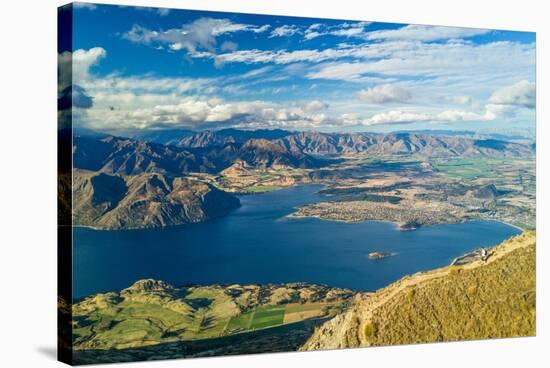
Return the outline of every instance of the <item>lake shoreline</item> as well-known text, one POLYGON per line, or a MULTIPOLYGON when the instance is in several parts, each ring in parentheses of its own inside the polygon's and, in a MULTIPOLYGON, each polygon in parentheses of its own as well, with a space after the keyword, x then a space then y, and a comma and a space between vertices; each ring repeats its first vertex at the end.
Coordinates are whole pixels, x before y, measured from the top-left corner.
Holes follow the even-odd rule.
POLYGON ((242 197, 242 206, 229 214, 201 223, 129 230, 108 230, 76 225, 73 230, 73 243, 75 288, 74 297, 83 297, 105 291, 122 289, 136 280, 147 278, 165 280, 173 285, 250 284, 273 284, 301 282, 362 291, 375 290, 405 275, 449 264, 454 258, 478 248, 496 244, 521 230, 495 221, 472 221, 459 224, 440 224, 421 228, 416 231, 401 231, 396 223, 370 220, 352 224, 335 221, 303 218, 299 220, 287 216, 300 206, 322 200, 316 193, 320 186, 302 185, 257 196, 242 197), (401 257, 389 257, 383 262, 369 262, 366 255, 375 251, 399 253, 401 257))

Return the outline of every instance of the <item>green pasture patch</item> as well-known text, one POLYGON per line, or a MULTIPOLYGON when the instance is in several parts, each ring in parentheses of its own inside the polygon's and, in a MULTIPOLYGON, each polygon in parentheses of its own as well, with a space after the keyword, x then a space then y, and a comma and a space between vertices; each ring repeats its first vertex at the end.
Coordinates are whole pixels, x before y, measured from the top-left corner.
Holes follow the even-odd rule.
POLYGON ((235 332, 247 330, 249 327, 252 315, 253 315, 253 311, 249 311, 241 314, 235 317, 232 317, 229 322, 227 326, 227 331, 230 332, 235 332))
POLYGON ((285 306, 270 307, 258 307, 253 317, 251 328, 254 329, 258 329, 278 325, 283 324, 285 310, 285 306))

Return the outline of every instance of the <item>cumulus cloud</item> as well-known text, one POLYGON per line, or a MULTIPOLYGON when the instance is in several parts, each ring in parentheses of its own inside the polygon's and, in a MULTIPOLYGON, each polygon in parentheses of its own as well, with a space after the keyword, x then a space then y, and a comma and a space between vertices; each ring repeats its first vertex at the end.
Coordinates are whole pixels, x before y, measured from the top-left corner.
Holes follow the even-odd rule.
MULTIPOLYGON (((276 127, 292 129, 320 129, 382 124, 401 124, 415 122, 494 121, 513 116, 518 107, 534 107, 534 83, 525 82, 534 71, 534 45, 509 42, 495 42, 481 45, 465 42, 439 43, 429 44, 417 41, 392 41, 317 50, 236 50, 236 44, 228 40, 219 47, 226 51, 220 55, 209 51, 197 51, 190 57, 211 58, 220 63, 242 62, 249 64, 268 64, 241 74, 207 78, 192 78, 147 76, 95 75, 92 69, 108 54, 100 47, 59 55, 60 65, 73 65, 75 81, 82 89, 69 98, 81 108, 74 117, 93 129, 169 127, 227 126, 257 128, 276 127), (268 83, 294 77, 293 75, 313 79, 343 80, 355 83, 366 81, 376 86, 361 90, 356 96, 362 101, 373 104, 409 101, 412 95, 422 103, 419 91, 426 92, 425 104, 400 110, 380 111, 381 107, 370 106, 357 102, 345 102, 330 99, 330 109, 326 102, 315 99, 301 102, 239 101, 237 95, 244 91, 249 95, 251 85, 261 85, 254 92, 261 96, 264 85, 271 88, 270 94, 276 93, 268 83), (435 110, 433 101, 461 105, 465 108, 435 110), (484 109, 472 103, 471 94, 478 101, 494 91, 484 109), (494 85, 511 85, 496 91, 486 88, 494 85), (446 95, 450 92, 458 94, 445 97, 433 97, 446 95), (516 84, 510 84, 523 78, 527 79, 516 84), (224 94, 224 99, 214 96, 224 94), (476 92, 483 87, 483 93, 476 92)), ((236 27, 225 28, 220 26, 216 31, 208 31, 210 36, 236 27)), ((346 86, 357 92, 357 84, 346 86)), ((323 31, 317 27, 313 27, 311 31, 323 31)), ((60 66, 60 80, 63 74, 60 66)))
POLYGON ((306 103, 303 106, 304 111, 311 112, 318 112, 324 110, 328 108, 328 104, 322 101, 318 100, 314 100, 306 103))
MULTIPOLYGON (((142 108, 129 108, 123 106, 114 111, 106 107, 92 109, 85 117, 87 126, 95 129, 110 128, 116 127, 120 129, 133 128, 144 129, 152 127, 198 127, 211 125, 233 127, 267 127, 318 128, 333 124, 339 124, 338 119, 332 119, 322 112, 328 105, 320 101, 311 101, 289 106, 284 106, 268 101, 257 100, 253 101, 228 101, 218 97, 211 97, 189 96, 172 100, 173 103, 153 104, 149 101, 142 103, 142 108)), ((168 98, 164 102, 171 102, 168 98)))
POLYGON ((85 80, 89 78, 89 72, 91 67, 98 64, 100 60, 106 56, 106 50, 100 47, 95 47, 88 50, 80 49, 74 51, 72 56, 73 68, 73 81, 85 80))
POLYGON ((88 50, 80 49, 73 52, 66 51, 58 55, 58 120, 62 126, 69 126, 74 115, 72 108, 85 109, 90 109, 93 105, 93 98, 85 88, 80 84, 90 80, 90 68, 95 65, 107 54, 103 48, 97 47, 88 50))
POLYGON ((480 113, 470 111, 458 110, 446 110, 438 112, 427 112, 409 111, 393 110, 379 113, 361 121, 362 126, 363 125, 397 124, 423 122, 440 122, 473 121, 489 121, 497 118, 497 113, 488 106, 484 112, 480 113))
POLYGON ((536 104, 536 87, 534 82, 530 82, 526 80, 523 80, 512 85, 499 89, 492 94, 489 100, 490 104, 501 105, 521 106, 528 108, 535 108, 536 104))
POLYGON ((367 103, 376 104, 381 104, 395 102, 405 102, 411 98, 411 93, 407 90, 395 85, 387 84, 383 84, 385 85, 380 85, 358 92, 357 97, 362 101, 367 103))
POLYGON ((136 24, 127 32, 123 34, 123 38, 127 39, 133 42, 151 45, 166 45, 171 49, 176 51, 184 49, 190 53, 194 53, 200 49, 213 51, 216 45, 216 38, 222 35, 237 32, 252 32, 257 33, 264 32, 270 27, 238 23, 235 23, 227 19, 204 18, 200 18, 190 23, 184 24, 179 28, 174 28, 166 30, 152 30, 136 24))
POLYGON ((100 47, 95 47, 88 50, 83 49, 79 49, 73 52, 66 51, 58 55, 58 66, 59 82, 58 87, 60 91, 64 89, 73 82, 78 83, 83 80, 89 79, 89 72, 91 67, 99 63, 100 60, 106 56, 106 50, 100 47))
POLYGON ((459 39, 471 37, 484 34, 491 31, 487 29, 463 28, 440 26, 416 25, 408 25, 401 28, 393 30, 383 30, 368 32, 365 37, 366 39, 373 40, 396 40, 419 41, 432 41, 452 39, 459 39))

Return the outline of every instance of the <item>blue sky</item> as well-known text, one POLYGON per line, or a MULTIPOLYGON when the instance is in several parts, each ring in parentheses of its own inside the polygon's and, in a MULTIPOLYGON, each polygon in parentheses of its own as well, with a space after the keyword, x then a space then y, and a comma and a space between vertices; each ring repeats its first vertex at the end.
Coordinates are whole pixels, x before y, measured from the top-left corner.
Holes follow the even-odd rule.
POLYGON ((81 4, 74 7, 73 50, 67 50, 59 55, 60 64, 73 59, 73 83, 79 87, 73 92, 74 124, 92 129, 110 131, 134 129, 192 128, 197 130, 235 127, 247 129, 266 128, 331 131, 385 131, 409 129, 535 130, 535 33, 523 32, 290 17, 81 4))

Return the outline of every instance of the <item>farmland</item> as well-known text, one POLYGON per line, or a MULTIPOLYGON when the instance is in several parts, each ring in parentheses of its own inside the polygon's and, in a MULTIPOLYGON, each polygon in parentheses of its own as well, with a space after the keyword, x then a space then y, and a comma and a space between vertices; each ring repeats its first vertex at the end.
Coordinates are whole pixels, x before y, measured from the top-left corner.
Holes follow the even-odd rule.
POLYGON ((314 178, 327 186, 318 193, 328 200, 301 207, 289 217, 314 217, 331 220, 351 222, 370 220, 381 220, 395 222, 407 231, 421 226, 443 223, 454 223, 478 219, 502 221, 526 229, 535 229, 535 198, 536 194, 535 163, 532 159, 485 157, 475 158, 467 157, 420 159, 394 157, 381 160, 373 158, 351 161, 334 168, 327 168, 315 174, 314 178))
POLYGON ((73 310, 74 342, 77 349, 122 349, 160 344, 168 342, 207 339, 254 331, 329 316, 335 310, 342 310, 353 293, 348 290, 315 285, 299 284, 258 286, 253 285, 243 286, 238 285, 224 286, 200 286, 177 289, 158 280, 140 280, 130 287, 121 291, 94 295, 74 305, 73 310))

